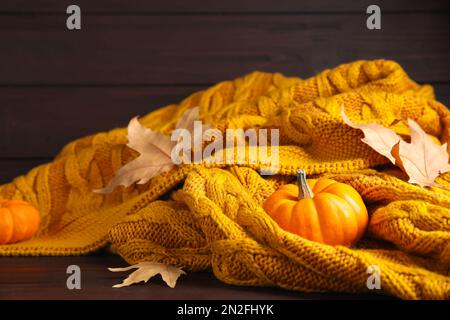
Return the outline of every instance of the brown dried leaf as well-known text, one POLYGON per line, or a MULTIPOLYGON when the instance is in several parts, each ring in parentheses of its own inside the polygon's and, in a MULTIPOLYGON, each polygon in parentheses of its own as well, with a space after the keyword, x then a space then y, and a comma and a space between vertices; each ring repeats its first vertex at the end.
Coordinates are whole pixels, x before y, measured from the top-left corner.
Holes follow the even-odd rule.
POLYGON ((363 124, 355 124, 350 121, 345 114, 343 107, 341 113, 344 122, 351 127, 359 129, 363 131, 365 136, 362 140, 377 152, 387 157, 390 161, 398 166, 407 174, 409 178, 408 182, 417 184, 421 186, 435 186, 442 187, 434 181, 441 174, 450 171, 449 159, 449 155, 447 151, 447 144, 441 145, 437 144, 415 121, 408 119, 408 123, 411 135, 411 143, 408 143, 403 140, 393 131, 378 124, 373 123, 363 124))
POLYGON ((127 286, 144 281, 146 282, 156 275, 160 274, 162 278, 169 287, 174 288, 178 279, 180 275, 185 274, 185 273, 182 269, 161 263, 155 262, 143 262, 138 264, 123 268, 108 268, 109 271, 114 272, 121 272, 128 271, 132 269, 138 269, 131 273, 122 283, 114 285, 113 288, 119 288, 127 286))
MULTIPOLYGON (((96 190, 94 192, 105 194, 110 193, 118 186, 123 186, 128 187, 134 183, 143 184, 147 183, 150 179, 162 173, 170 170, 175 166, 170 155, 177 142, 171 140, 170 136, 167 136, 144 127, 140 124, 137 118, 133 118, 130 122, 128 128, 128 142, 127 146, 135 150, 140 153, 139 157, 130 162, 119 169, 114 177, 105 188, 96 190)), ((176 129, 185 129, 189 131, 193 137, 193 141, 201 141, 201 131, 194 132, 194 122, 199 119, 199 108, 195 107, 190 109, 186 110, 176 125, 176 129)), ((208 128, 210 125, 203 125, 203 128, 208 128)))
POLYGON ((121 185, 127 187, 136 182, 139 184, 145 184, 152 178, 163 172, 168 171, 174 166, 170 155, 173 145, 173 143, 168 136, 155 132, 150 129, 143 127, 135 117, 130 122, 128 128, 128 146, 140 153, 139 157, 119 169, 114 177, 105 188, 93 191, 99 193, 111 193, 116 187, 121 185))
POLYGON ((361 140, 368 145, 373 149, 382 155, 386 157, 395 165, 395 159, 391 152, 393 147, 400 141, 400 137, 396 133, 389 129, 379 124, 374 123, 362 124, 355 124, 350 121, 346 115, 342 105, 341 114, 342 118, 344 121, 344 123, 353 128, 362 130, 364 134, 364 138, 361 140))
POLYGON ((447 144, 440 145, 436 144, 433 140, 415 121, 408 119, 408 123, 411 134, 411 143, 408 143, 402 140, 399 142, 398 157, 398 161, 401 168, 408 174, 409 178, 408 182, 417 184, 423 187, 426 186, 441 186, 434 181, 441 174, 450 171, 449 159, 449 155, 447 151, 447 144))

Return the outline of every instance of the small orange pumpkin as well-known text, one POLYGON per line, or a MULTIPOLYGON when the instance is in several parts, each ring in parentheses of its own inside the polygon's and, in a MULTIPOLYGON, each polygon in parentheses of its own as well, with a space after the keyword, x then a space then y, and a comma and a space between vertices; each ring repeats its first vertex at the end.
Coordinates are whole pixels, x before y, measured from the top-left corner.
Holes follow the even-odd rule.
POLYGON ((10 244, 29 239, 36 233, 40 222, 40 214, 35 208, 25 201, 17 200, 0 200, 0 245, 5 244, 10 244))
POLYGON ((307 180, 304 170, 297 170, 298 186, 291 184, 283 185, 267 199, 263 206, 267 213, 285 230, 310 240, 331 245, 351 245, 358 241, 364 233, 368 223, 368 215, 367 210, 361 197, 357 191, 349 185, 325 178, 307 180))

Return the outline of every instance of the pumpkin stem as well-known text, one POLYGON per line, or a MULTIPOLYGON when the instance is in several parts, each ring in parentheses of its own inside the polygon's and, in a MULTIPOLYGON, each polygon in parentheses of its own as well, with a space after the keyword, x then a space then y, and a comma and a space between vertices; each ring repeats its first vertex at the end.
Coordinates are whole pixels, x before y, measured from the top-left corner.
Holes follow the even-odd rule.
POLYGON ((306 176, 306 172, 302 169, 298 169, 297 172, 297 179, 299 190, 299 194, 298 196, 299 200, 309 198, 313 198, 314 195, 307 182, 306 176))

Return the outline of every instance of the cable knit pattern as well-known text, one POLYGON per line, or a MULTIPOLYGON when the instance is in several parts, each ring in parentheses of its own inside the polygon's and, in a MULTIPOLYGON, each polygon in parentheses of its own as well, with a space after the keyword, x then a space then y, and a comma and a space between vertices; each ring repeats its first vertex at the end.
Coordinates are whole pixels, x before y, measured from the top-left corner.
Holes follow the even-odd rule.
POLYGON ((235 166, 183 165, 150 180, 147 184, 118 189, 107 195, 94 194, 91 190, 103 187, 120 167, 138 156, 126 146, 126 129, 122 128, 82 138, 67 145, 53 162, 38 167, 0 188, 0 198, 24 199, 40 209, 42 221, 38 234, 32 239, 18 244, 0 246, 0 255, 76 255, 85 254, 107 245, 131 264, 151 260, 177 265, 192 271, 211 268, 216 276, 224 282, 239 285, 273 286, 304 291, 367 292, 367 267, 377 265, 381 271, 381 291, 404 299, 450 299, 450 174, 442 175, 437 181, 448 189, 424 188, 406 183, 401 173, 388 164, 388 160, 361 142, 362 132, 345 125, 339 115, 343 104, 349 118, 356 123, 377 122, 404 136, 410 135, 406 119, 411 118, 418 122, 425 131, 443 143, 449 141, 450 113, 445 106, 435 100, 431 86, 421 86, 411 80, 399 65, 392 61, 378 60, 374 61, 358 61, 327 70, 309 79, 288 78, 278 74, 255 72, 236 80, 222 82, 206 90, 195 93, 177 105, 168 105, 141 118, 141 124, 168 135, 187 108, 199 106, 201 119, 221 130, 228 128, 280 128, 280 175, 263 178, 258 174, 261 164, 235 166), (370 211, 369 229, 365 238, 355 247, 330 246, 309 241, 284 231, 264 212, 261 205, 269 195, 281 185, 290 182, 298 168, 304 168, 309 175, 328 177, 351 185, 360 192, 370 211))

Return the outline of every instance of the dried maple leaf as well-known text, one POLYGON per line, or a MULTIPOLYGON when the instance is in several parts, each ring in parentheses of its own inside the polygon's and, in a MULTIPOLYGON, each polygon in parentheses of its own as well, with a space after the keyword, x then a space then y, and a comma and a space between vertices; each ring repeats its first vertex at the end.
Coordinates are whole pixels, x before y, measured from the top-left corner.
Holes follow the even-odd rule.
POLYGON ((160 274, 163 280, 169 287, 174 288, 178 279, 180 275, 185 274, 185 273, 182 269, 161 263, 153 262, 143 262, 138 264, 123 268, 108 268, 109 271, 114 272, 121 272, 128 271, 132 269, 138 269, 133 272, 121 283, 113 286, 115 288, 119 288, 127 286, 144 281, 146 282, 156 275, 160 274))
POLYGON ((417 184, 423 187, 426 186, 435 186, 442 187, 434 181, 441 174, 450 171, 449 159, 449 155, 447 151, 447 143, 440 145, 436 144, 433 140, 415 121, 408 119, 408 123, 411 134, 411 143, 400 140, 398 147, 398 155, 399 165, 409 177, 408 182, 417 184))
MULTIPOLYGON (((128 125, 128 142, 127 146, 135 150, 140 154, 137 158, 120 168, 114 177, 105 188, 96 190, 93 192, 102 193, 110 193, 118 186, 123 186, 128 187, 134 183, 143 184, 147 183, 150 179, 164 172, 171 170, 174 166, 171 156, 171 152, 177 142, 171 140, 170 136, 167 136, 144 127, 140 124, 137 118, 133 118, 128 125)), ((194 107, 186 111, 176 125, 176 129, 185 129, 195 136, 193 140, 198 141, 201 137, 201 132, 193 132, 194 126, 194 121, 198 120, 199 116, 199 107, 194 107)))
POLYGON ((100 193, 111 193, 117 186, 121 185, 127 187, 134 183, 143 184, 147 182, 153 177, 163 172, 171 169, 174 165, 171 159, 170 155, 173 145, 173 143, 168 136, 155 132, 150 129, 143 127, 135 117, 130 122, 128 128, 128 146, 141 154, 138 157, 118 170, 114 177, 105 188, 94 191, 100 193))
POLYGON ((393 131, 378 124, 373 123, 363 124, 354 124, 345 115, 344 108, 342 108, 341 115, 345 123, 351 127, 359 129, 363 131, 365 136, 362 140, 377 152, 387 157, 390 161, 398 166, 407 174, 409 178, 408 182, 417 184, 423 187, 428 186, 435 186, 442 187, 434 181, 441 174, 450 171, 449 159, 449 155, 447 151, 447 144, 439 145, 434 142, 432 137, 427 134, 415 121, 408 119, 408 123, 411 134, 411 143, 408 143, 403 140, 393 131))
POLYGON ((401 139, 396 133, 389 129, 379 124, 374 123, 360 124, 355 124, 350 121, 346 115, 344 111, 344 107, 342 107, 341 112, 342 119, 344 120, 344 123, 353 128, 362 130, 364 134, 364 138, 361 140, 368 145, 373 149, 382 155, 386 157, 394 164, 396 159, 392 154, 392 149, 401 139))

